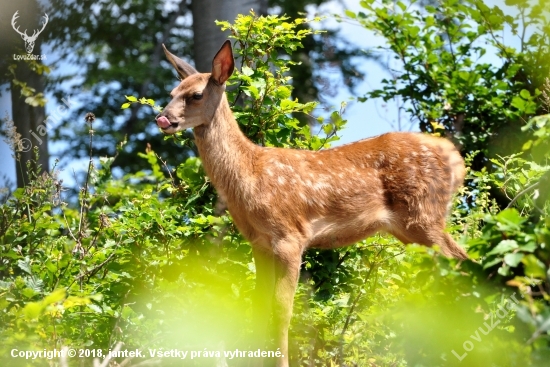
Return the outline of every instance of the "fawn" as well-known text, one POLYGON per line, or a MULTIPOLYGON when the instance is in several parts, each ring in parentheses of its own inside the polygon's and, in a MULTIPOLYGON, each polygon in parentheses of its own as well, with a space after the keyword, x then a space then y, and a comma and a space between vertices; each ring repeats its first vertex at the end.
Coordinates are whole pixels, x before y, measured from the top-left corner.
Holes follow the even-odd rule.
POLYGON ((172 99, 155 120, 164 134, 171 134, 190 128, 194 129, 195 141, 206 173, 225 202, 236 226, 251 243, 256 266, 255 324, 260 338, 269 338, 268 325, 271 316, 276 345, 283 355, 275 361, 278 367, 288 367, 288 330, 303 251, 309 248, 334 248, 352 244, 380 231, 389 232, 404 243, 418 243, 426 246, 439 245, 443 254, 461 259, 467 259, 466 253, 445 231, 446 217, 453 194, 462 184, 465 174, 464 160, 449 140, 418 133, 389 133, 331 149, 316 151, 260 147, 248 140, 240 130, 225 96, 225 83, 234 71, 234 60, 230 41, 226 41, 213 59, 212 73, 198 73, 193 67, 164 49, 166 56, 183 81, 170 93, 172 99))

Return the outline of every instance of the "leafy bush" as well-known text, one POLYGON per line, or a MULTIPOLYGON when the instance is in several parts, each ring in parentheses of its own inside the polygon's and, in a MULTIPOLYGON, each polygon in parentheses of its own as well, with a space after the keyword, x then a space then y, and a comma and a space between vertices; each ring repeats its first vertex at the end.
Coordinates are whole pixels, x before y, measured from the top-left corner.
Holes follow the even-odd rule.
MULTIPOLYGON (((46 359, 28 360, 11 358, 10 350, 51 350, 65 346, 106 352, 122 341, 126 350, 138 348, 146 352, 142 359, 159 360, 148 353, 165 349, 221 351, 247 348, 254 270, 249 245, 241 238, 227 215, 216 215, 216 194, 204 172, 199 158, 192 157, 183 162, 165 162, 150 148, 139 155, 151 168, 116 179, 109 173, 115 157, 96 160, 91 156, 87 176, 75 204, 68 205, 56 170, 40 176, 31 173, 33 182, 4 199, 0 207, 0 365, 40 365, 50 363, 46 359)), ((469 177, 452 210, 450 230, 468 249, 473 261, 460 262, 438 256, 436 250, 413 246, 404 247, 391 237, 379 234, 348 248, 332 251, 311 250, 305 255, 291 327, 291 364, 309 366, 527 366, 544 366, 549 356, 549 275, 548 132, 548 115, 540 114, 524 124, 523 152, 491 159, 489 167, 475 167, 476 148, 486 147, 472 138, 468 146, 469 177), (508 199, 508 208, 501 208, 492 193, 496 190, 508 199)), ((292 85, 287 73, 291 54, 310 31, 298 28, 308 20, 250 14, 238 17, 235 24, 219 23, 237 41, 240 69, 231 77, 228 95, 242 130, 256 143, 266 146, 323 149, 337 139, 337 132, 345 123, 338 110, 315 126, 301 125, 295 115, 299 113, 313 114, 315 104, 291 100, 292 85)), ((413 11, 392 12, 363 1, 368 13, 351 15, 369 27, 384 27, 390 48, 397 49, 421 34, 424 43, 436 42, 439 54, 451 58, 432 24, 446 25, 440 15, 475 12, 456 2, 446 2, 440 13, 428 8, 428 15, 413 11), (428 27, 424 30, 413 28, 422 21, 428 27)), ((497 96, 509 110, 505 118, 530 117, 542 108, 548 89, 527 95, 516 85, 486 85, 483 75, 494 72, 492 65, 471 66, 466 64, 447 74, 450 85, 444 90, 468 91, 469 95, 486 101, 497 96), (517 97, 536 104, 536 109, 518 111, 517 97)), ((403 59, 407 66, 401 80, 404 84, 429 77, 437 81, 446 72, 414 67, 431 54, 417 49, 403 59)), ((445 128, 435 132, 452 132, 440 100, 417 92, 407 94, 424 115, 437 120, 445 128)), ((213 365, 213 359, 161 359, 163 365, 213 365)), ((450 21, 458 40, 477 39, 478 35, 450 21)), ((412 90, 395 86, 372 94, 388 97, 412 90)), ((155 100, 128 96, 124 106, 140 102, 155 107, 155 100)), ((478 127, 476 117, 466 119, 463 136, 478 127)), ((475 108, 459 98, 452 105, 474 114, 475 108)), ((93 148, 93 115, 88 115, 91 152, 93 148)), ((499 103, 486 107, 487 116, 495 116, 499 103)), ((466 59, 469 52, 481 52, 479 48, 468 49, 467 44, 460 49, 466 59)), ((94 354, 80 360, 80 365, 91 365, 94 354)), ((486 131, 479 138, 492 137, 491 131, 486 131)), ((239 360, 227 360, 228 365, 237 365, 239 360)), ((176 140, 177 145, 193 142, 176 140)))

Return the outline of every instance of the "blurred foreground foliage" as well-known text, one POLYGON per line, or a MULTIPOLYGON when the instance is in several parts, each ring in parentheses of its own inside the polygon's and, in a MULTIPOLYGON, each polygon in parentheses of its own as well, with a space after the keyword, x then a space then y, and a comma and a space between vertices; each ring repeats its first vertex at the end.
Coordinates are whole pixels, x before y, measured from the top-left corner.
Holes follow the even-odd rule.
MULTIPOLYGON (((141 349, 145 359, 156 360, 150 353, 158 350, 219 351, 246 350, 255 270, 249 245, 243 240, 227 215, 217 216, 215 192, 196 157, 189 158, 173 170, 150 148, 139 155, 151 168, 114 180, 109 171, 116 157, 91 159, 76 207, 64 203, 63 187, 54 170, 48 174, 34 175, 31 184, 3 198, 0 210, 0 366, 55 365, 58 360, 12 358, 11 350, 51 350, 65 346, 107 351, 121 341, 125 350, 141 349)), ((491 157, 487 152, 467 151, 467 163, 471 167, 481 153, 490 164, 469 171, 468 183, 456 198, 450 220, 451 234, 467 247, 472 260, 461 263, 439 256, 435 250, 410 245, 406 248, 390 236, 376 235, 354 246, 336 251, 309 251, 305 257, 291 326, 291 365, 299 366, 546 366, 550 356, 550 312, 549 297, 550 265, 549 166, 550 116, 533 112, 522 124, 523 142, 513 155, 491 157), (507 208, 497 203, 493 195, 495 190, 508 199, 507 208)), ((292 61, 288 55, 300 47, 300 41, 309 31, 298 26, 309 20, 248 15, 237 18, 236 24, 221 23, 241 45, 239 56, 241 68, 232 78, 228 96, 243 131, 259 145, 319 149, 327 148, 345 122, 338 110, 315 126, 298 124, 295 113, 312 114, 316 104, 289 99, 293 90, 286 72, 292 61)), ((210 366, 224 362, 215 357, 190 360, 165 358, 157 361, 163 366, 210 366)), ((528 96, 539 112, 548 107, 549 86, 528 96)), ((70 365, 92 365, 93 355, 69 360, 70 365)), ((439 134, 453 134, 453 130, 442 124, 439 134)), ((139 364, 141 359, 125 360, 126 365, 139 364)), ((243 362, 225 359, 230 367, 243 362)), ((140 102, 130 95, 128 102, 140 102)))

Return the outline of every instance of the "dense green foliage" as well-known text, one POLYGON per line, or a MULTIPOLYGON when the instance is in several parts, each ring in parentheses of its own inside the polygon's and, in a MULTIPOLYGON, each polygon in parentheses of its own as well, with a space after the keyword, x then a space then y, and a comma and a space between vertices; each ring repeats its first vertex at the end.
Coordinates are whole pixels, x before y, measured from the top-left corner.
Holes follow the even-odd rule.
MULTIPOLYGON (((247 348, 254 270, 249 245, 241 238, 228 215, 216 216, 215 193, 197 157, 164 163, 150 146, 138 155, 149 168, 117 179, 110 175, 116 157, 91 160, 76 206, 68 206, 54 168, 50 174, 36 175, 30 185, 4 198, 0 211, 0 365, 48 365, 48 360, 12 359, 10 350, 38 350, 68 347, 108 350, 123 341, 125 350, 140 348, 150 360, 149 350, 174 348, 191 351, 230 351, 247 348)), ((508 107, 510 121, 521 125, 522 138, 512 156, 493 156, 474 138, 486 136, 468 131, 478 129, 479 118, 465 113, 461 139, 470 165, 468 183, 454 201, 449 229, 468 250, 473 260, 461 263, 439 256, 435 250, 403 245, 390 236, 378 235, 339 251, 309 251, 305 257, 291 326, 291 363, 297 366, 545 366, 550 357, 549 252, 550 239, 549 166, 550 117, 540 112, 549 107, 550 85, 525 93, 521 83, 500 91, 484 89, 499 84, 486 81, 473 66, 471 100, 501 97, 501 103, 483 104, 487 116, 484 122, 496 129, 507 122, 489 119, 508 107), (498 205, 493 194, 496 190, 508 199, 507 208, 498 205), (518 98, 536 107, 519 113, 518 98), (482 153, 484 165, 472 164, 482 153)), ((327 121, 319 120, 321 135, 298 123, 296 113, 310 114, 316 104, 290 99, 293 89, 287 73, 293 60, 289 57, 311 31, 301 26, 307 19, 241 16, 233 24, 221 23, 239 44, 240 69, 231 77, 228 97, 242 130, 256 143, 266 146, 324 149, 337 138, 336 133, 345 123, 337 110, 327 121)), ((396 22, 396 17, 429 16, 395 7, 372 8, 372 2, 364 0, 365 14, 348 14, 372 28, 369 18, 384 17, 395 29, 387 39, 390 50, 399 46, 399 33, 425 34, 407 29, 419 26, 408 21, 396 22)), ((457 135, 454 127, 446 123, 441 100, 413 92, 408 97, 431 122, 439 134, 457 135)), ((215 358, 161 359, 161 365, 212 366, 215 358)), ((405 74, 422 76, 439 71, 407 66, 431 54, 420 52, 410 60, 405 58, 405 74)), ((460 67, 455 74, 442 72, 448 78, 446 90, 466 91, 460 67)), ((89 150, 93 151, 94 116, 88 114, 81 127, 89 131, 89 150)), ((402 93, 412 90, 400 84, 370 97, 402 93)), ((120 95, 120 102, 155 105, 155 101, 120 95)), ((440 11, 466 11, 459 3, 446 1, 440 11)), ((91 365, 92 357, 68 360, 70 365, 91 365)), ((441 45, 435 54, 444 58, 449 48, 441 45)), ((423 42, 436 41, 435 30, 423 42)), ((465 99, 462 109, 475 113, 465 99)), ((176 139, 177 144, 187 146, 193 142, 176 139)), ((460 97, 448 103, 459 107, 460 97)), ((231 367, 237 360, 226 360, 231 367)), ((124 142, 116 150, 124 151, 124 142)))
POLYGON ((511 154, 518 151, 526 137, 521 128, 529 118, 544 112, 539 101, 544 80, 550 73, 550 67, 547 61, 550 56, 550 22, 543 10, 549 5, 547 0, 539 0, 531 7, 527 1, 510 1, 506 3, 516 6, 509 15, 497 6, 489 7, 481 0, 453 1, 443 1, 422 7, 414 1, 407 4, 403 2, 365 0, 360 3, 366 11, 356 14, 348 10, 347 15, 366 28, 384 36, 389 42, 379 48, 381 52, 387 52, 395 62, 390 65, 404 72, 394 72, 393 77, 382 80, 383 87, 366 93, 366 98, 381 97, 385 101, 397 98, 401 100, 407 113, 423 132, 435 132, 441 128, 459 144, 464 152, 481 151, 474 161, 476 170, 484 165, 488 156, 511 154))

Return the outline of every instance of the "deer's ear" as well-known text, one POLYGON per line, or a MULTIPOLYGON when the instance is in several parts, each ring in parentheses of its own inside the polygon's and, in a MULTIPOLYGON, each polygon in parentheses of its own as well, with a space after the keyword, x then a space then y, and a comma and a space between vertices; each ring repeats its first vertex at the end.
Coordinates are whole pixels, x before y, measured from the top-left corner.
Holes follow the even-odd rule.
POLYGON ((224 84, 227 80, 232 74, 234 70, 234 60, 232 51, 231 42, 227 39, 221 47, 214 58, 212 64, 212 78, 220 85, 224 84))
POLYGON ((190 65, 168 51, 164 44, 162 44, 165 54, 168 60, 173 66, 181 78, 184 79, 190 75, 198 73, 199 72, 190 65))

